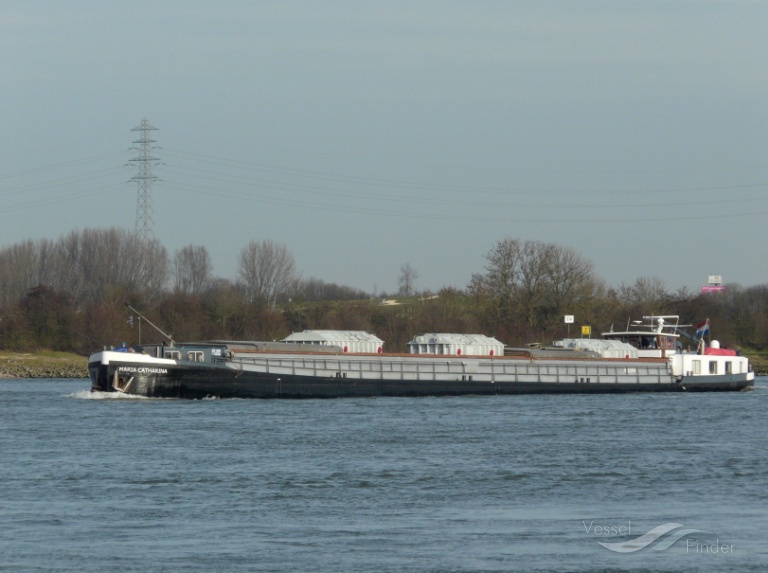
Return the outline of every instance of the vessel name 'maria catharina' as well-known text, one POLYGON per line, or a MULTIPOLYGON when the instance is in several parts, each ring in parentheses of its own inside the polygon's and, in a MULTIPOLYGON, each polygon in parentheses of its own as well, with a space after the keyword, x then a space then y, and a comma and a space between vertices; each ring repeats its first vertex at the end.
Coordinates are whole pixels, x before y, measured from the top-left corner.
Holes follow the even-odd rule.
POLYGON ((327 398, 350 397, 477 395, 537 393, 578 393, 734 391, 752 387, 755 379, 748 360, 731 350, 721 349, 716 340, 707 345, 698 338, 692 348, 684 352, 681 336, 686 336, 676 316, 651 316, 629 324, 626 330, 605 332, 602 339, 563 339, 548 347, 509 348, 494 339, 482 335, 426 334, 414 338, 405 354, 383 353, 383 341, 367 332, 318 330, 304 331, 275 342, 217 341, 177 343, 168 337, 169 343, 97 351, 89 357, 89 370, 93 391, 126 393, 150 397, 196 398, 327 398))

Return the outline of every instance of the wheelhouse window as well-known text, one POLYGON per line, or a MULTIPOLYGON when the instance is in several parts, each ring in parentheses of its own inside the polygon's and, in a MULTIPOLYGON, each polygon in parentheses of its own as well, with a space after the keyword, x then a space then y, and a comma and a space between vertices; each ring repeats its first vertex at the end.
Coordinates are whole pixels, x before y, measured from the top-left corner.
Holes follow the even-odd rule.
POLYGON ((725 361, 725 373, 728 374, 732 374, 733 372, 733 365, 731 361, 727 361, 726 363, 725 361))
POLYGON ((190 351, 188 352, 187 353, 187 359, 188 361, 197 362, 203 362, 204 360, 204 353, 201 351, 190 351))
POLYGON ((181 352, 177 350, 166 350, 164 354, 165 359, 166 358, 179 360, 181 357, 181 352))
POLYGON ((712 374, 717 374, 718 372, 717 361, 710 361, 709 364, 709 373, 712 374))
POLYGON ((699 360, 693 360, 692 362, 693 374, 697 375, 701 374, 701 361, 699 360))

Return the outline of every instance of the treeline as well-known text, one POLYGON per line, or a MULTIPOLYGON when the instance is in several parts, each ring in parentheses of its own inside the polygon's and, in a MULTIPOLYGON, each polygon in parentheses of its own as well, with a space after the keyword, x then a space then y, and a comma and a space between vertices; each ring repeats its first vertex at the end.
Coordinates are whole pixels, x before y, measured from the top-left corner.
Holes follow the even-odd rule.
POLYGON ((414 335, 430 332, 484 333, 511 345, 550 341, 567 335, 580 336, 580 325, 592 326, 593 336, 611 328, 624 329, 629 321, 647 314, 679 314, 683 322, 696 323, 709 317, 713 335, 726 345, 744 348, 768 347, 768 285, 745 288, 730 284, 726 293, 702 295, 681 289, 671 293, 659 277, 642 277, 614 288, 595 275, 592 263, 570 248, 545 242, 502 239, 487 253, 465 287, 446 287, 438 292, 418 292, 415 282, 419 275, 409 263, 403 265, 399 279, 402 295, 395 304, 383 304, 381 295, 375 298, 363 291, 313 278, 301 279, 289 249, 269 241, 253 241, 241 249, 237 278, 232 280, 213 276, 210 258, 205 246, 188 245, 170 256, 157 241, 144 242, 134 233, 118 229, 73 231, 59 240, 26 241, 0 250, 0 348, 8 350, 52 349, 86 354, 105 345, 160 342, 161 336, 126 307, 127 302, 177 340, 223 339, 264 340, 280 339, 294 331, 312 328, 362 330, 377 334, 391 351, 402 351, 414 335), (575 324, 569 327, 562 322, 564 315, 575 315, 575 324))

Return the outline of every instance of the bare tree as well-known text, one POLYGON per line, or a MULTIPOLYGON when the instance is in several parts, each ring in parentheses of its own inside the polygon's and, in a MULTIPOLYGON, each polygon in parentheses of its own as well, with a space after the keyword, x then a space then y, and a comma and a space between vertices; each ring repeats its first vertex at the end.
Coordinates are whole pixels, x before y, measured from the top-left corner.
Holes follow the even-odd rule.
MULTIPOLYGON (((72 278, 75 272, 65 264, 60 255, 58 244, 46 238, 34 242, 30 240, 14 245, 0 251, 0 304, 6 306, 17 302, 27 295, 29 289, 43 285, 55 291, 71 293, 72 278)), ((82 279, 77 278, 76 282, 82 279)))
POLYGON ((169 259, 166 248, 155 239, 148 243, 144 243, 143 254, 144 258, 142 270, 142 281, 138 286, 138 291, 150 302, 156 300, 162 293, 168 282, 169 276, 169 259))
POLYGON ((594 266, 592 262, 584 258, 574 250, 568 247, 558 246, 552 252, 547 264, 547 282, 546 286, 548 301, 551 306, 551 318, 556 324, 562 319, 562 315, 578 313, 583 314, 586 308, 605 293, 604 282, 598 278, 594 271, 594 266))
POLYGON ((547 304, 547 288, 549 281, 549 273, 550 263, 557 249, 556 245, 537 241, 526 241, 522 246, 521 256, 519 260, 519 284, 517 290, 517 301, 519 310, 525 319, 529 327, 533 328, 541 325, 541 319, 547 304))
POLYGON ((470 291, 476 294, 482 293, 505 300, 513 299, 519 284, 519 269, 522 256, 522 247, 519 240, 507 238, 497 243, 484 257, 487 261, 485 268, 486 274, 474 275, 470 287, 470 291))
POLYGON ((297 278, 294 258, 285 245, 278 245, 269 240, 260 241, 252 241, 241 250, 239 272, 240 276, 244 282, 250 299, 268 303, 287 293, 293 286, 297 278))
POLYGON ((38 263, 38 248, 34 241, 28 240, 3 249, 0 253, 0 294, 2 307, 7 307, 15 304, 25 296, 29 289, 39 284, 38 263))
POLYGON ((626 304, 644 307, 644 312, 660 312, 662 307, 670 300, 670 295, 664 282, 660 277, 640 277, 631 285, 622 284, 619 291, 621 300, 626 304))
POLYGON ((44 286, 55 292, 68 295, 76 306, 101 300, 111 291, 117 289, 141 295, 148 302, 154 301, 166 286, 168 275, 168 257, 165 248, 156 240, 145 244, 131 231, 112 228, 76 230, 55 241, 44 239, 36 241, 26 241, 0 250, 0 305, 6 306, 15 304, 23 298, 32 287, 44 286))
POLYGON ((399 287, 399 294, 402 296, 412 296, 415 292, 415 282, 419 275, 413 266, 409 263, 405 263, 400 268, 400 273, 398 281, 399 287))
POLYGON ((189 245, 175 252, 173 267, 175 291, 184 294, 199 294, 205 291, 210 279, 212 268, 208 252, 205 246, 189 245))
POLYGON ((517 296, 520 282, 520 262, 522 258, 522 244, 518 239, 505 238, 494 245, 492 249, 483 256, 487 262, 484 273, 473 274, 471 282, 468 288, 469 293, 480 299, 486 299, 491 302, 489 309, 492 313, 490 320, 498 326, 510 324, 516 315, 517 296))
POLYGON ((118 287, 130 292, 141 294, 148 301, 155 299, 166 285, 168 274, 168 258, 166 249, 156 240, 145 244, 137 234, 131 231, 112 228, 107 230, 87 229, 79 233, 79 249, 72 253, 74 267, 84 276, 84 286, 80 298, 87 301, 99 300, 111 289, 118 287))
POLYGON ((51 271, 41 283, 71 295, 78 304, 102 300, 108 292, 117 288, 142 295, 148 301, 155 299, 166 285, 168 274, 168 257, 165 249, 157 240, 144 244, 134 232, 121 229, 112 228, 108 229, 87 229, 80 231, 73 231, 56 242, 54 256, 44 257, 51 271))
POLYGON ((532 332, 556 324, 564 310, 575 312, 576 308, 588 304, 598 294, 601 282, 594 275, 592 263, 584 259, 570 248, 539 241, 522 241, 507 238, 497 243, 485 257, 488 262, 485 274, 473 276, 469 289, 472 294, 491 297, 494 301, 498 320, 503 321, 522 320, 532 332))

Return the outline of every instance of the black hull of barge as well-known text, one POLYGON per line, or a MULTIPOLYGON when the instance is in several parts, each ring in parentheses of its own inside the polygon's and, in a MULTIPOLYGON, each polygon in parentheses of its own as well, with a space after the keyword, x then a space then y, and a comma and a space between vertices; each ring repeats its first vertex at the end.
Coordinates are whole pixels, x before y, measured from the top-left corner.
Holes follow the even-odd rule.
POLYGON ((185 399, 234 398, 290 399, 363 397, 406 397, 535 394, 569 394, 706 391, 739 391, 752 385, 748 382, 725 381, 721 384, 709 384, 700 388, 693 384, 665 383, 594 383, 498 382, 463 380, 447 381, 421 380, 378 380, 330 377, 318 378, 268 374, 244 371, 239 372, 217 368, 172 369, 166 374, 135 375, 132 379, 122 381, 122 390, 106 382, 114 379, 114 373, 104 371, 93 384, 93 391, 120 392, 153 398, 180 398, 185 399))

